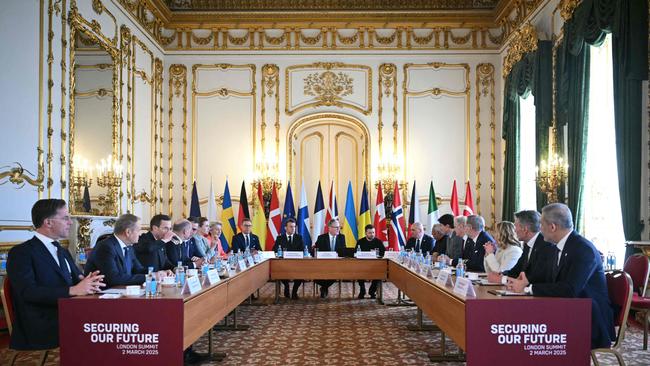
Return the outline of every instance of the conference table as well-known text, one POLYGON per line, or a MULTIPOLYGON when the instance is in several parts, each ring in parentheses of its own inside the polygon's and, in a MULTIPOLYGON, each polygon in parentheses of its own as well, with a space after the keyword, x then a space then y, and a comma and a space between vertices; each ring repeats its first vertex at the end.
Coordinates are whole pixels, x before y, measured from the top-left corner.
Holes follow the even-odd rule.
POLYGON ((435 283, 436 270, 427 274, 391 259, 268 259, 209 286, 205 285, 195 294, 182 294, 178 287, 163 288, 162 296, 154 298, 124 297, 117 299, 100 299, 97 295, 63 299, 59 301, 61 364, 79 364, 87 362, 127 365, 146 364, 173 365, 182 364, 183 351, 207 332, 211 337, 212 327, 232 313, 254 293, 269 281, 276 281, 276 296, 279 281, 299 279, 308 280, 378 280, 391 282, 411 300, 436 325, 435 329, 443 334, 440 352, 430 355, 431 360, 465 360, 472 365, 487 365, 505 361, 526 364, 589 364, 591 304, 589 299, 538 298, 527 296, 498 296, 490 292, 500 286, 473 286, 476 296, 463 296, 455 293, 453 286, 435 283), (446 336, 452 339, 461 351, 452 354, 446 353, 443 340, 446 336), (87 350, 80 354, 79 349, 87 350))

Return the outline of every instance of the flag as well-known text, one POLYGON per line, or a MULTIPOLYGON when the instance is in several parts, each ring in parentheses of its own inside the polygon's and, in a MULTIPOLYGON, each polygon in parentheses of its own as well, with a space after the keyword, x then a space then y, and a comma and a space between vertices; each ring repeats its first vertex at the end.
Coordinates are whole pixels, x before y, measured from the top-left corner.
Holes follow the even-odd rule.
POLYGON ((397 251, 403 249, 406 243, 404 232, 405 228, 405 221, 403 211, 401 204, 401 200, 397 182, 395 182, 393 197, 392 216, 389 231, 389 248, 397 251))
POLYGON ((378 184, 378 190, 376 202, 376 206, 374 218, 374 224, 376 231, 376 237, 383 242, 385 248, 388 244, 388 239, 386 225, 386 215, 381 184, 378 184))
POLYGON ((358 221, 357 225, 359 230, 357 231, 358 237, 355 239, 359 239, 365 236, 365 225, 371 224, 371 220, 367 188, 365 180, 362 191, 358 221))
POLYGON ((217 221, 217 207, 215 199, 215 195, 213 187, 212 178, 210 184, 210 189, 208 198, 207 217, 208 221, 212 223, 213 222, 217 221))
POLYGON ((453 185, 451 198, 450 202, 451 210, 454 216, 459 216, 459 207, 457 190, 456 185, 456 180, 454 180, 453 185))
POLYGON ((416 222, 420 222, 419 206, 418 197, 416 191, 416 181, 414 181, 411 198, 408 225, 407 235, 409 238, 411 237, 410 232, 411 226, 416 222))
POLYGON ((260 248, 265 248, 266 234, 266 219, 264 209, 264 205, 262 188, 261 183, 258 182, 257 193, 253 195, 252 200, 252 205, 255 211, 252 221, 253 226, 252 229, 252 233, 258 236, 260 243, 260 248))
POLYGON ((196 185, 196 181, 194 181, 193 186, 191 198, 190 212, 189 216, 193 217, 197 217, 197 218, 201 216, 197 189, 196 185))
POLYGON ((356 239, 358 236, 356 218, 356 211, 354 205, 353 191, 352 190, 351 182, 348 182, 348 187, 347 191, 346 202, 343 220, 341 223, 341 231, 346 237, 346 247, 350 248, 354 248, 356 245, 356 239))
POLYGON ((274 182, 270 205, 270 209, 268 223, 267 227, 266 242, 266 251, 271 251, 275 243, 275 240, 279 234, 282 219, 281 218, 281 214, 279 206, 279 202, 277 190, 275 183, 274 182))
POLYGON ((325 221, 326 211, 323 198, 320 181, 319 180, 317 191, 316 201, 314 209, 313 230, 314 234, 312 240, 312 244, 314 243, 319 235, 325 233, 326 229, 326 225, 325 221))
POLYGON ((84 187, 83 202, 83 206, 84 212, 91 212, 91 202, 90 198, 89 189, 87 185, 84 187))
POLYGON ((290 182, 288 182, 285 198, 285 200, 280 231, 281 234, 285 234, 285 220, 289 218, 295 218, 296 217, 290 182))
POLYGON ((243 220, 246 218, 251 219, 247 198, 245 186, 245 181, 243 181, 241 186, 240 197, 238 217, 237 224, 239 231, 241 231, 243 220))
POLYGON ((302 183, 300 203, 298 211, 297 226, 297 233, 302 236, 304 245, 308 247, 311 242, 309 215, 304 179, 303 179, 302 183))
POLYGON ((222 231, 222 238, 220 238, 223 246, 225 246, 224 251, 228 251, 229 247, 232 242, 232 238, 236 232, 236 222, 234 217, 234 213, 232 207, 231 197, 229 191, 228 180, 226 180, 223 197, 221 219, 223 224, 222 231))
POLYGON ((471 189, 470 181, 467 181, 466 186, 465 202, 464 205, 463 216, 468 216, 473 215, 475 214, 474 209, 473 199, 471 189))
POLYGON ((430 233, 434 224, 438 223, 439 213, 435 193, 434 187, 432 182, 430 182, 429 199, 428 204, 427 217, 428 225, 427 229, 430 233))
POLYGON ((332 219, 338 219, 338 209, 336 197, 336 194, 333 187, 333 181, 331 184, 329 197, 328 208, 327 208, 325 224, 324 233, 326 232, 328 223, 332 219))

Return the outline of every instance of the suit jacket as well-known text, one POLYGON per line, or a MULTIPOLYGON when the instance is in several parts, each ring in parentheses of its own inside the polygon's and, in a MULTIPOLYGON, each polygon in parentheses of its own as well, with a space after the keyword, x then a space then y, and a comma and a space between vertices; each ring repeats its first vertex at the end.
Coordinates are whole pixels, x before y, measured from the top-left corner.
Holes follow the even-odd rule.
MULTIPOLYGON (((244 252, 246 249, 244 234, 243 235, 241 232, 233 236, 232 243, 233 253, 237 253, 240 251, 244 252)), ((261 251, 263 250, 260 245, 259 238, 254 233, 249 234, 250 238, 250 251, 256 250, 261 251)))
POLYGON ((79 283, 80 272, 67 249, 62 248, 62 253, 69 265, 71 277, 67 278, 46 247, 36 236, 29 240, 12 248, 9 252, 7 263, 7 275, 11 285, 15 317, 10 342, 10 348, 20 350, 54 348, 59 346, 58 319, 58 298, 69 298, 69 288, 79 283))
MULTIPOLYGON (((324 233, 326 234, 319 235, 315 244, 318 251, 331 251, 329 233, 324 233)), ((345 235, 341 234, 336 235, 335 250, 339 257, 344 257, 347 255, 345 235)))
POLYGON ((609 348, 615 336, 613 318, 613 311, 609 299, 607 285, 602 266, 602 262, 599 253, 592 243, 574 231, 568 237, 563 249, 554 282, 532 284, 532 292, 534 296, 549 297, 584 298, 590 298, 592 302, 592 330, 591 345, 592 349, 603 347, 609 348))
POLYGON ((133 248, 128 247, 126 258, 116 237, 113 235, 98 243, 97 243, 90 255, 85 267, 86 274, 98 270, 105 276, 104 281, 108 287, 124 285, 140 285, 145 282, 145 276, 147 269, 142 265, 133 252, 133 248))
POLYGON ((282 247, 283 251, 304 251, 304 244, 302 236, 296 233, 293 233, 291 245, 289 245, 288 240, 286 234, 281 234, 276 237, 275 243, 272 250, 277 253, 278 247, 282 247))
POLYGON ((457 265, 457 259, 462 256, 462 252, 463 238, 462 236, 458 236, 453 232, 447 243, 447 256, 454 260, 453 265, 457 265))
POLYGON ((439 240, 435 240, 435 245, 432 251, 433 252, 440 254, 447 254, 447 251, 448 243, 450 239, 447 235, 443 235, 443 237, 439 240))
POLYGON ((154 271, 165 270, 169 270, 174 268, 174 266, 169 260, 166 253, 166 243, 161 240, 156 240, 151 232, 147 232, 139 237, 139 241, 132 246, 134 250, 137 258, 144 267, 148 267, 150 266, 154 267, 154 271))
POLYGON ((166 245, 166 253, 169 260, 175 269, 179 261, 183 263, 181 264, 190 268, 195 268, 195 265, 190 258, 195 257, 200 257, 201 254, 197 248, 195 243, 190 237, 190 239, 178 245, 170 241, 166 245))
POLYGON ((370 241, 368 241, 366 237, 360 238, 357 242, 356 246, 361 248, 362 251, 370 251, 373 249, 377 250, 378 253, 380 257, 383 257, 385 252, 385 248, 382 242, 382 241, 375 237, 370 241))
POLYGON ((485 250, 482 246, 486 243, 494 241, 494 240, 486 231, 481 231, 478 236, 475 243, 472 243, 472 239, 468 237, 467 242, 463 251, 462 258, 467 260, 466 265, 466 270, 469 271, 481 272, 485 272, 484 264, 484 260, 485 250))
POLYGON ((555 246, 545 241, 540 232, 533 245, 532 250, 525 242, 522 255, 514 267, 510 270, 503 273, 510 277, 517 278, 522 271, 525 272, 527 278, 530 283, 547 283, 555 281, 553 272, 554 264, 557 260, 557 250, 555 246), (527 257, 530 251, 530 258, 527 257))
MULTIPOLYGON (((420 249, 425 256, 427 252, 432 254, 434 245, 434 241, 432 237, 426 234, 424 234, 421 240, 420 245, 420 249)), ((416 237, 412 237, 407 240, 405 247, 406 250, 415 250, 416 244, 416 237)))

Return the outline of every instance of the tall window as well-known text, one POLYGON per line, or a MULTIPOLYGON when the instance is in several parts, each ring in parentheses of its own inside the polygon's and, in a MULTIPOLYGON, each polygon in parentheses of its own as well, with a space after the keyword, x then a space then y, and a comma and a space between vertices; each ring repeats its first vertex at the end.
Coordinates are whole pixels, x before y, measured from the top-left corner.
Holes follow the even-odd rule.
POLYGON ((600 47, 590 47, 590 75, 588 128, 585 182, 583 201, 584 210, 582 227, 584 236, 593 242, 598 249, 606 255, 611 251, 617 256, 617 267, 622 268, 625 251, 624 238, 618 181, 615 142, 613 93, 613 80, 611 35, 608 35, 605 41, 600 47))
POLYGON ((526 97, 520 97, 519 101, 520 107, 520 122, 519 151, 519 187, 517 205, 518 203, 517 211, 528 209, 536 209, 536 184, 535 177, 536 157, 535 150, 536 142, 535 119, 535 109, 534 98, 531 93, 526 97))

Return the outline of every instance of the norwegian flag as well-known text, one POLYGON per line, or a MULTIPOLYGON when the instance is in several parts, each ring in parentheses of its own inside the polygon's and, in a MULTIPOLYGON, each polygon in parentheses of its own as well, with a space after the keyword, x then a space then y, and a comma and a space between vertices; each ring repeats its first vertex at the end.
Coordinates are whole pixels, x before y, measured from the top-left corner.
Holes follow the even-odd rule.
POLYGON ((393 198, 392 214, 389 232, 389 249, 396 251, 403 249, 406 243, 406 240, 404 232, 406 227, 403 209, 401 204, 401 200, 397 182, 395 182, 393 198))

